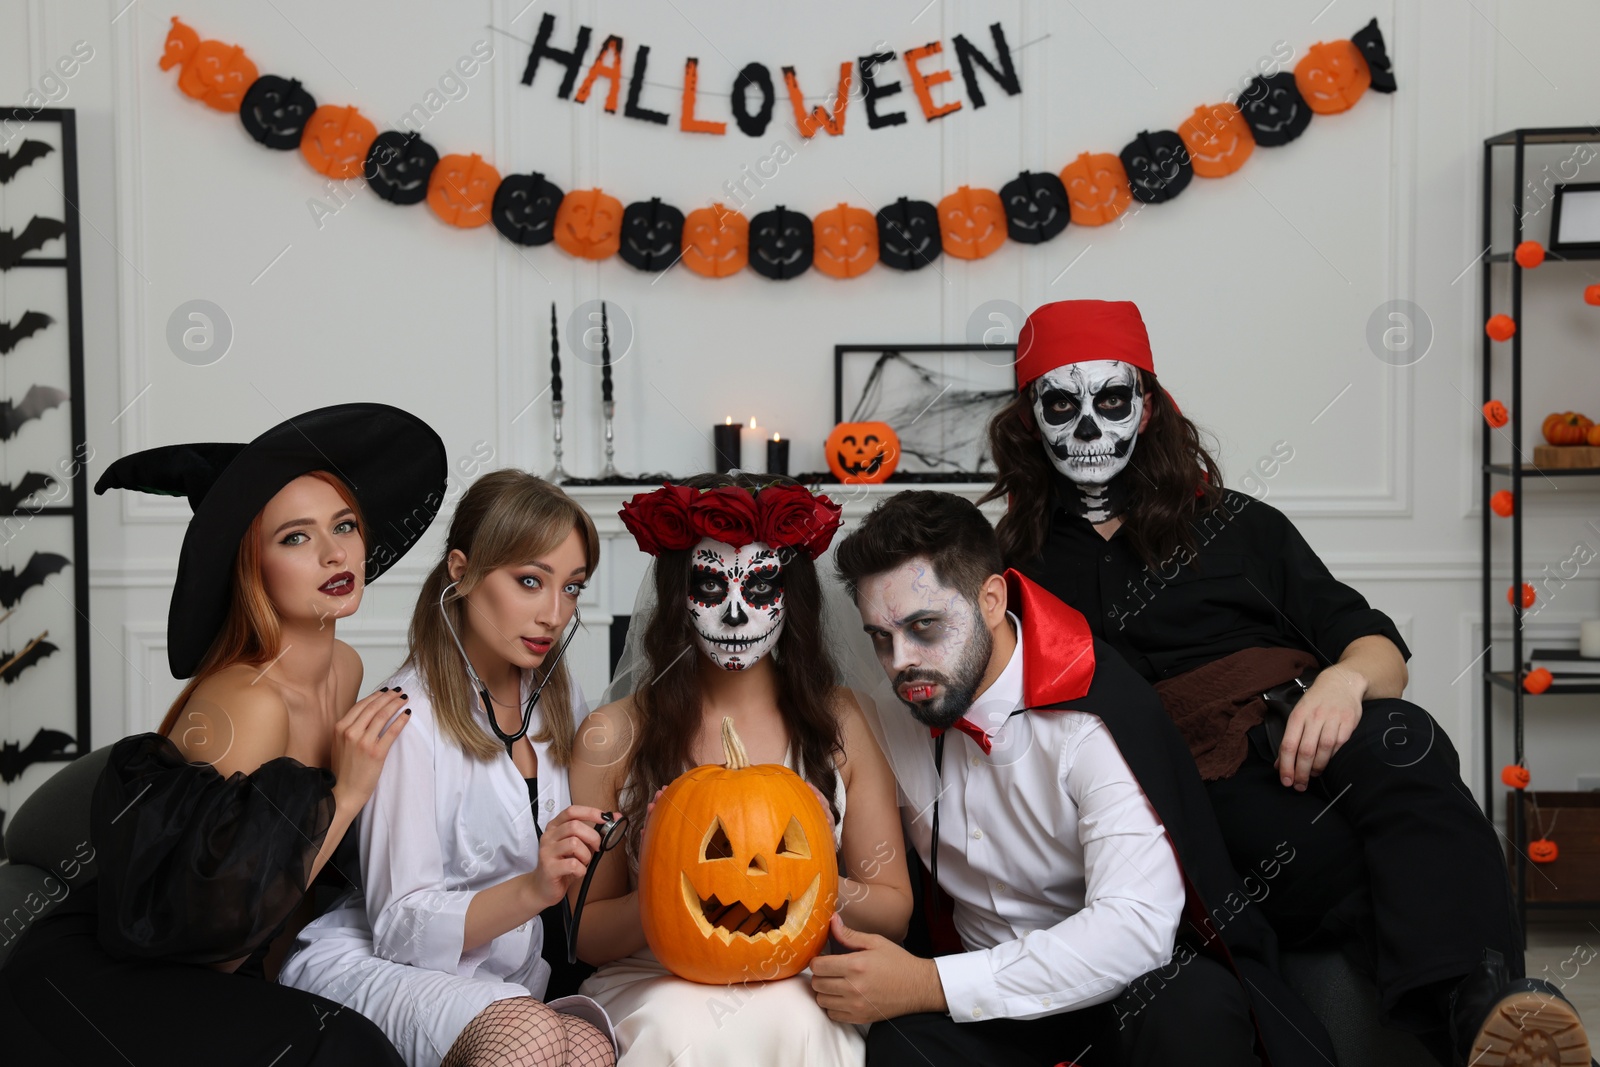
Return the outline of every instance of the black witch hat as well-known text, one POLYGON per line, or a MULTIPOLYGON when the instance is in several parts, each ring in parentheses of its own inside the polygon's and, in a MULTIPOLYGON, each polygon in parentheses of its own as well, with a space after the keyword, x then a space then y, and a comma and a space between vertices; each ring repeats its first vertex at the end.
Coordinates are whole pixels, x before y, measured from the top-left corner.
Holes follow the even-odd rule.
POLYGON ((370 583, 404 555, 434 520, 446 494, 447 466, 443 441, 424 421, 398 408, 375 403, 352 403, 321 408, 279 423, 248 443, 193 443, 156 447, 113 461, 94 486, 98 495, 112 488, 186 497, 193 510, 180 555, 168 620, 168 664, 177 679, 193 676, 226 620, 232 594, 232 572, 238 548, 255 516, 289 482, 312 471, 325 470, 341 479, 358 501, 365 523, 365 581, 370 583))

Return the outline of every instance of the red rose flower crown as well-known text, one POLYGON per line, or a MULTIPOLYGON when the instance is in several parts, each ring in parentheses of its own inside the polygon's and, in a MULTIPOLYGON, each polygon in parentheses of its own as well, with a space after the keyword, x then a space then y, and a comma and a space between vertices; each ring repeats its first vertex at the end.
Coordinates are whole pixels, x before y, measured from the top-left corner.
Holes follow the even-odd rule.
POLYGON ((635 495, 618 513, 642 551, 657 556, 664 551, 689 549, 706 537, 740 548, 758 541, 774 549, 790 548, 805 552, 813 561, 826 551, 842 521, 842 509, 829 498, 794 484, 775 484, 752 490, 729 485, 700 491, 688 486, 666 484, 650 493, 635 495))

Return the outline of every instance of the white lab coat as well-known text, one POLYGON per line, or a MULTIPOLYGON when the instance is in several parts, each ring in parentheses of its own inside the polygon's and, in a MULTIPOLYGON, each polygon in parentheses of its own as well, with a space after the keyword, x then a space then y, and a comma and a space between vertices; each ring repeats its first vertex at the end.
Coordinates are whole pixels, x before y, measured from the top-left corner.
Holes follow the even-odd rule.
MULTIPOLYGON (((323 996, 359 1011, 383 1029, 411 1067, 436 1067, 467 1023, 493 1001, 522 996, 543 997, 551 971, 542 957, 543 926, 536 918, 468 952, 462 952, 466 911, 473 894, 535 868, 539 849, 526 783, 509 757, 482 762, 465 753, 441 733, 428 696, 415 669, 405 668, 384 684, 407 692, 412 721, 391 747, 375 790, 358 822, 364 897, 355 890, 301 932, 279 975, 282 983, 323 996)), ((538 814, 540 828, 571 803, 567 773, 550 759, 547 744, 532 742, 538 758, 538 814)), ((555 1006, 586 1017, 610 1033, 599 1008, 583 998, 564 998, 555 1006)), ((573 725, 588 714, 587 703, 573 683, 573 725)), ((531 692, 532 672, 524 672, 522 700, 531 692)), ((536 706, 529 736, 538 732, 542 721, 536 706)))

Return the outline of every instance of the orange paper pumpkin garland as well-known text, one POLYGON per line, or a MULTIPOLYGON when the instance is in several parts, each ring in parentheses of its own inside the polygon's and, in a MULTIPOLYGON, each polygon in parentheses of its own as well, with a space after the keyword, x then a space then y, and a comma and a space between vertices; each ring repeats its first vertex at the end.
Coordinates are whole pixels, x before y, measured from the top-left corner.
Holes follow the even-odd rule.
POLYGON ((181 91, 217 110, 232 113, 238 112, 245 93, 258 78, 257 68, 240 47, 213 40, 201 40, 195 30, 173 17, 159 65, 164 70, 181 63, 178 85, 181 91))
POLYGON ((1372 83, 1371 72, 1361 50, 1350 39, 1328 42, 1318 42, 1309 48, 1294 70, 1296 86, 1312 110, 1318 114, 1335 114, 1351 108, 1372 83))
POLYGON ((1084 153, 1063 167, 1059 176, 1067 192, 1071 222, 1078 225, 1096 226, 1111 222, 1126 210, 1134 199, 1120 156, 1108 153, 1084 153))
POLYGON ((1224 177, 1240 169, 1253 152, 1255 141, 1251 128, 1236 105, 1225 103, 1198 107, 1179 127, 1178 131, 1188 151, 1195 174, 1209 178, 1224 177))
POLYGON ((580 258, 597 260, 606 258, 616 253, 620 247, 623 206, 617 198, 608 195, 598 188, 568 192, 561 200, 555 218, 555 243, 570 254, 580 258))
POLYGON ((692 271, 706 277, 727 277, 743 269, 749 261, 749 221, 744 215, 719 203, 690 212, 686 217, 683 232, 683 264, 692 271))
POLYGON ((962 259, 977 259, 987 256, 999 248, 1006 240, 1006 218, 1002 201, 996 191, 963 185, 939 202, 938 209, 942 246, 945 254, 962 259))
POLYGON ((376 127, 353 106, 325 105, 318 107, 307 124, 300 144, 302 155, 314 170, 336 180, 353 178, 363 174, 367 155, 377 135, 376 127))
POLYGON ((432 170, 428 185, 427 202, 434 213, 448 224, 463 228, 472 228, 489 223, 495 193, 500 183, 499 171, 475 154, 467 155, 454 154, 443 157, 432 170))
POLYGON ((864 273, 876 263, 879 257, 877 224, 873 212, 841 203, 820 213, 813 219, 813 266, 820 272, 833 278, 852 278, 864 273))

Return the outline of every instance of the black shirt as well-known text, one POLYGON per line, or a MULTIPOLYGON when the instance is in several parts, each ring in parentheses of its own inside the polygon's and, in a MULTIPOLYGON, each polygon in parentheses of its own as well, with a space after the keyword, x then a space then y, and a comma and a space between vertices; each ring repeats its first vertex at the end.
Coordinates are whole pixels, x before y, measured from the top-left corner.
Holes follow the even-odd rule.
POLYGON ((1181 549, 1155 569, 1145 566, 1120 528, 1108 541, 1086 519, 1056 507, 1041 556, 1017 566, 1021 572, 1085 615, 1094 633, 1116 648, 1140 674, 1156 683, 1249 647, 1303 648, 1327 665, 1337 661, 1349 643, 1362 636, 1381 635, 1392 641, 1405 659, 1411 655, 1392 621, 1352 588, 1335 579, 1292 523, 1280 511, 1250 496, 1229 490, 1222 505, 1195 525, 1195 552, 1181 549))

